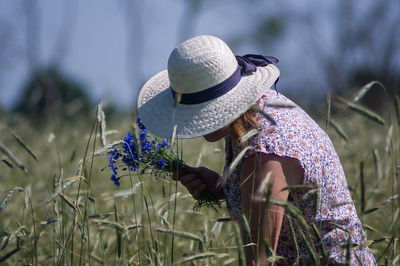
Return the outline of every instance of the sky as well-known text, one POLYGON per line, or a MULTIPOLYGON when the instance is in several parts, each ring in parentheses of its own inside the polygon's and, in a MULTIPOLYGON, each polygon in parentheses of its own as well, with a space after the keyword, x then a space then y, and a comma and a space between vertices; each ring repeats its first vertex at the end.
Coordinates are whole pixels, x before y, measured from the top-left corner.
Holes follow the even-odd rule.
MULTIPOLYGON (((246 11, 238 1, 225 1, 225 4, 214 4, 210 1, 206 1, 191 27, 184 32, 186 6, 184 0, 159 1, 155 0, 138 1, 72 0, 36 0, 37 22, 38 26, 31 39, 27 39, 27 34, 30 24, 27 18, 26 1, 18 0, 0 1, 0 31, 7 40, 0 45, 0 49, 6 52, 0 65, 0 104, 9 110, 17 103, 23 84, 27 81, 30 71, 28 52, 34 53, 36 60, 35 66, 45 67, 55 62, 68 75, 77 80, 87 88, 93 102, 101 100, 115 103, 119 108, 134 109, 138 92, 142 84, 153 75, 166 68, 169 54, 178 43, 189 37, 202 34, 209 34, 217 36, 226 41, 246 31, 254 22, 246 18, 257 15, 257 11, 246 11), (62 26, 67 25, 66 30, 62 26)), ((233 52, 237 54, 251 52, 251 45, 243 45, 233 52)))
POLYGON ((135 109, 136 99, 142 84, 152 76, 166 68, 170 52, 182 41, 190 37, 202 34, 209 34, 217 36, 226 41, 236 54, 257 53, 274 56, 280 59, 281 78, 278 85, 284 92, 286 87, 296 87, 306 94, 324 94, 327 89, 327 85, 320 76, 320 70, 312 62, 317 60, 306 41, 313 38, 317 39, 322 50, 332 50, 332 33, 329 16, 333 16, 330 9, 334 0, 322 5, 316 0, 264 1, 249 0, 245 5, 242 1, 228 0, 219 2, 204 0, 199 13, 193 20, 187 20, 187 0, 84 0, 39 0, 35 1, 13 0, 2 0, 0 4, 0 104, 9 110, 17 103, 23 84, 27 81, 32 65, 28 59, 30 53, 34 55, 36 67, 46 67, 54 63, 72 78, 78 81, 87 89, 92 101, 112 102, 122 109, 135 109), (295 26, 288 27, 285 36, 277 41, 271 40, 271 45, 264 47, 256 47, 246 37, 260 16, 277 14, 287 14, 286 20, 295 26), (314 29, 297 27, 298 20, 307 21, 307 16, 318 13, 320 21, 314 29), (36 24, 35 18, 28 20, 27 3, 37 3, 28 10, 36 10, 36 24), (321 88, 317 92, 304 89, 311 81, 315 88, 321 88), (234 41, 242 36, 243 41, 237 46, 234 41), (303 14, 304 18, 295 18, 296 14, 303 14), (33 32, 29 26, 39 25, 33 32))

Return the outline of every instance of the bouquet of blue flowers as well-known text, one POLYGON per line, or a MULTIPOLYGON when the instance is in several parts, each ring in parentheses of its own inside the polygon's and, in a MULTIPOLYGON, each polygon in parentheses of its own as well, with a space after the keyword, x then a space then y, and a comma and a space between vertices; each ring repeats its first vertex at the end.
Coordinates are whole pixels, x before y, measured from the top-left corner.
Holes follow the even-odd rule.
MULTIPOLYGON (((122 169, 122 171, 126 171, 135 172, 139 174, 149 173, 158 175, 162 174, 166 175, 174 173, 184 168, 185 165, 182 159, 173 150, 169 143, 164 139, 150 138, 146 129, 139 118, 137 118, 137 123, 139 130, 138 138, 129 132, 122 142, 113 145, 109 151, 109 164, 112 174, 110 179, 119 187, 121 177, 118 172, 122 169)), ((201 194, 199 199, 193 208, 194 210, 198 211, 201 207, 206 206, 210 207, 216 210, 221 207, 221 202, 212 193, 205 189, 201 194)))

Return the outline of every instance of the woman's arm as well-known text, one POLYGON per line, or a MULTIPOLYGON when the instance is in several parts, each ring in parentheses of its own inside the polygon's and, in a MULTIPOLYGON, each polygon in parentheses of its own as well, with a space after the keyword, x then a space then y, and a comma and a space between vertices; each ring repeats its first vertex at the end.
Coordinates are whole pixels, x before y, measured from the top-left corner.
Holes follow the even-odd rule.
POLYGON ((256 265, 257 260, 262 265, 268 265, 264 242, 267 241, 274 252, 276 252, 284 213, 284 207, 272 204, 270 204, 267 211, 265 201, 260 199, 265 199, 265 191, 259 191, 260 186, 269 173, 269 183, 271 186, 271 199, 282 201, 286 201, 288 197, 288 190, 281 191, 286 186, 300 183, 303 175, 302 169, 297 160, 279 156, 258 153, 245 159, 241 165, 240 177, 242 210, 249 224, 251 233, 249 237, 242 225, 242 233, 244 244, 255 243, 257 246, 250 246, 245 248, 247 265, 256 265))

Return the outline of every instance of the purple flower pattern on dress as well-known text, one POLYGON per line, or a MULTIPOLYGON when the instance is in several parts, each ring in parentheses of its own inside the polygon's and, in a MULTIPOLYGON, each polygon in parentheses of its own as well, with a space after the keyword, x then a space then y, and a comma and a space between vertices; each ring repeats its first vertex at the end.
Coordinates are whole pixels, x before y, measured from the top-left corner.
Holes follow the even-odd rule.
MULTIPOLYGON (((351 250, 351 265, 376 265, 375 259, 366 246, 366 241, 362 227, 350 195, 345 175, 338 156, 329 137, 307 113, 290 100, 281 94, 269 89, 257 102, 260 108, 268 114, 276 121, 276 125, 272 125, 268 120, 259 115, 259 134, 249 139, 248 144, 249 148, 244 157, 248 157, 255 153, 273 154, 284 157, 294 158, 298 160, 304 171, 303 185, 310 185, 310 188, 297 189, 290 192, 289 201, 300 209, 309 225, 315 224, 320 231, 323 242, 329 255, 330 264, 341 264, 345 262, 346 254, 346 246, 349 236, 354 247, 351 250), (317 193, 311 193, 312 189, 316 189, 317 193)), ((236 218, 241 214, 239 177, 240 173, 239 165, 224 184, 224 190, 227 197, 227 207, 232 217, 236 218)), ((285 257, 290 265, 295 262, 297 255, 290 236, 287 215, 285 214, 277 250, 277 255, 285 257)), ((226 137, 226 160, 225 171, 232 160, 238 155, 243 147, 236 145, 232 152, 230 138, 226 137)), ((300 260, 307 261, 308 253, 299 235, 300 226, 293 220, 293 226, 299 249, 300 260)), ((304 232, 316 248, 318 245, 312 232, 304 232)))

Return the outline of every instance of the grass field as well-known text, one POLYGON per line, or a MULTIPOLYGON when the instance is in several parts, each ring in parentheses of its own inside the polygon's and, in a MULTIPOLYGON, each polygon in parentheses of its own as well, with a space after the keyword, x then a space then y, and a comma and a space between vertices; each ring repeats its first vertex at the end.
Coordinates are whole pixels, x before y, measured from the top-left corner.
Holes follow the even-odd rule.
MULTIPOLYGON (((0 206, 0 265, 98 265, 171 265, 185 262, 189 265, 237 265, 241 257, 240 241, 235 224, 227 219, 228 213, 223 209, 219 212, 203 209, 199 212, 193 212, 192 208, 195 202, 183 187, 167 177, 163 179, 147 175, 124 177, 119 188, 111 183, 107 156, 94 156, 95 152, 102 149, 100 127, 94 110, 90 115, 72 120, 53 119, 49 121, 33 122, 17 116, 1 115, 0 120, 0 206)), ((330 135, 341 159, 356 206, 368 237, 370 247, 380 265, 400 264, 400 220, 399 215, 400 173, 400 138, 398 118, 393 107, 382 115, 385 125, 373 114, 358 109, 357 103, 341 103, 331 115, 330 107, 325 119, 320 119, 319 123, 330 135)), ((224 162, 224 142, 210 144, 201 139, 177 142, 188 165, 203 165, 221 173, 224 162)), ((127 114, 106 116, 107 126, 106 142, 110 143, 123 138, 128 130, 132 130, 134 117, 127 114)))

